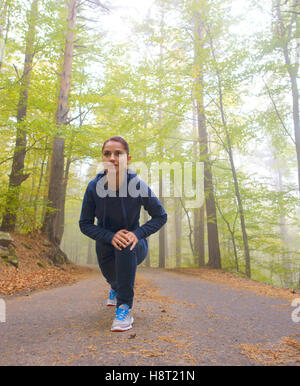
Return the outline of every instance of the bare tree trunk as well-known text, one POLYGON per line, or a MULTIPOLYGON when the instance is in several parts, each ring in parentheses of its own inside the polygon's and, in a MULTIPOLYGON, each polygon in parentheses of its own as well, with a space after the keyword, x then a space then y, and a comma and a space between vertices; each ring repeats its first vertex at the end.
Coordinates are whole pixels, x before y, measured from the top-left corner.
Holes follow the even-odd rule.
POLYGON ((41 222, 44 223, 46 215, 47 210, 48 196, 49 177, 50 169, 50 162, 51 158, 50 155, 48 155, 46 163, 45 179, 43 193, 43 205, 41 218, 41 222))
MULTIPOLYGON (((204 204, 199 208, 195 208, 193 212, 193 223, 194 221, 193 227, 194 245, 195 263, 200 267, 205 265, 205 239, 204 235, 205 231, 204 218, 204 204)), ((195 106, 194 101, 192 97, 193 119, 193 129, 195 142, 194 143, 194 147, 193 156, 195 163, 199 158, 200 154, 199 153, 199 137, 197 123, 196 104, 195 106)))
MULTIPOLYGON (((203 98, 203 65, 202 61, 203 49, 204 31, 200 13, 199 11, 195 10, 194 13, 194 43, 195 65, 195 73, 196 71, 194 93, 197 106, 198 129, 199 133, 200 151, 200 159, 204 164, 204 186, 207 220, 208 249, 209 255, 208 265, 213 268, 221 269, 221 260, 216 210, 212 177, 212 172, 209 157, 207 132, 204 109, 203 98)), ((195 0, 198 9, 200 9, 199 1, 195 0)))
MULTIPOLYGON (((151 266, 150 251, 150 238, 147 239, 148 243, 148 253, 145 260, 145 265, 146 267, 150 267, 151 266)), ((146 223, 148 220, 148 216, 146 211, 144 209, 143 214, 143 223, 146 223)))
POLYGON ((249 247, 248 242, 248 238, 246 229, 244 212, 239 186, 234 163, 232 150, 231 143, 227 129, 226 128, 227 147, 230 160, 231 168, 233 176, 236 196, 239 210, 241 226, 242 231, 244 248, 245 260, 245 266, 246 276, 250 278, 251 276, 251 264, 249 247))
MULTIPOLYGON (((159 232, 159 268, 165 268, 166 264, 166 225, 160 229, 159 232)), ((164 198, 162 195, 162 181, 161 172, 160 170, 159 183, 159 199, 162 205, 164 206, 164 198)))
POLYGON ((180 198, 175 198, 175 236, 176 256, 176 267, 180 267, 181 265, 182 244, 182 208, 180 200, 180 198))
POLYGON ((34 208, 33 221, 34 227, 36 227, 37 221, 37 211, 38 201, 42 184, 42 182, 44 175, 44 169, 45 167, 47 154, 48 138, 46 138, 44 154, 43 156, 42 163, 40 171, 40 174, 39 181, 35 196, 34 203, 34 208))
MULTIPOLYGON (((223 214, 219 205, 218 204, 217 199, 216 201, 216 205, 219 212, 227 226, 229 232, 231 236, 231 239, 233 247, 235 262, 236 271, 239 272, 239 264, 237 250, 235 238, 235 228, 236 220, 238 215, 238 211, 236 214, 234 222, 232 228, 231 228, 230 224, 227 220, 225 216, 223 214)), ((228 252, 230 253, 230 248, 228 248, 228 252)))
POLYGON ((66 166, 64 176, 63 186, 62 191, 62 195, 60 203, 60 209, 58 213, 58 220, 57 239, 57 243, 60 245, 64 231, 65 215, 65 210, 66 194, 69 175, 70 168, 72 161, 70 157, 71 156, 69 156, 66 162, 66 166))
POLYGON ((14 231, 15 229, 17 217, 17 210, 19 203, 20 186, 29 176, 29 174, 24 174, 24 169, 27 141, 26 128, 23 121, 26 119, 28 103, 28 99, 30 84, 34 52, 34 46, 38 13, 38 0, 32 0, 31 9, 28 15, 28 30, 26 38, 25 60, 23 74, 21 82, 19 99, 17 111, 17 129, 13 160, 11 173, 9 179, 8 194, 7 192, 6 206, 2 222, 1 229, 5 231, 14 231))
POLYGON ((76 4, 77 0, 69 0, 68 5, 68 27, 65 47, 63 69, 61 79, 58 107, 56 114, 56 121, 59 134, 54 138, 52 148, 52 154, 50 166, 50 176, 48 196, 51 210, 46 213, 45 219, 43 227, 43 232, 47 234, 49 240, 58 246, 61 240, 61 232, 59 218, 59 212, 62 206, 63 193, 64 189, 64 139, 61 134, 62 126, 67 124, 68 106, 68 101, 71 82, 71 76, 73 57, 73 51, 75 34, 76 18, 76 13, 77 9, 76 4))
POLYGON ((194 249, 196 261, 195 262, 199 267, 203 267, 205 264, 205 229, 204 212, 205 208, 203 204, 202 207, 194 209, 194 223, 193 227, 194 231, 194 249))
MULTIPOLYGON (((150 248, 150 238, 147 238, 148 246, 148 252, 146 257, 144 261, 144 263, 146 267, 150 267, 151 265, 150 248)), ((143 209, 143 215, 142 220, 143 218, 143 224, 145 224, 148 220, 148 215, 145 209, 143 209)), ((147 119, 145 116, 145 121, 144 126, 145 132, 147 128, 147 119)), ((146 149, 143 153, 144 158, 146 158, 147 154, 147 153, 146 149)))
MULTIPOLYGON (((286 219, 284 209, 283 209, 281 204, 279 204, 279 209, 280 217, 279 221, 280 237, 283 245, 282 252, 283 252, 281 258, 284 269, 283 279, 284 283, 285 286, 290 287, 293 283, 291 272, 291 268, 289 258, 289 253, 287 253, 288 236, 287 233, 286 219)), ((277 165, 278 180, 277 181, 277 188, 279 193, 283 191, 282 176, 282 172, 279 166, 277 165)))
POLYGON ((61 200, 63 192, 63 178, 64 156, 64 139, 56 137, 53 141, 52 148, 52 155, 50 163, 50 177, 48 193, 48 205, 51 209, 51 212, 47 210, 46 212, 45 219, 43 226, 43 232, 46 233, 50 241, 58 245, 59 245, 58 240, 57 234, 59 226, 58 220, 59 220, 58 212, 61 206, 61 200))
POLYGON ((226 143, 227 144, 223 143, 224 148, 228 154, 230 162, 234 183, 235 191, 239 212, 243 239, 245 260, 245 269, 247 277, 251 278, 250 250, 249 250, 248 239, 245 222, 244 210, 239 187, 233 155, 230 136, 227 127, 227 122, 225 116, 223 101, 223 95, 221 78, 216 58, 213 43, 211 35, 210 37, 210 42, 212 54, 215 63, 215 67, 218 84, 219 106, 223 128, 225 132, 226 143))
MULTIPOLYGON (((167 254, 166 248, 167 244, 167 224, 159 230, 159 268, 165 268, 166 264, 167 254)), ((164 35, 164 10, 162 7, 161 12, 161 38, 160 49, 159 66, 161 70, 163 66, 163 45, 162 43, 164 35)), ((162 172, 160 169, 159 174, 159 199, 164 207, 165 202, 164 198, 162 194, 162 185, 163 183, 161 174, 162 172)), ((162 111, 161 102, 159 102, 159 107, 158 111, 159 117, 159 122, 160 128, 162 125, 162 111)), ((162 87, 161 83, 162 83, 161 75, 159 75, 159 85, 160 95, 162 95, 162 87)), ((160 153, 163 154, 163 149, 160 147, 160 153)))

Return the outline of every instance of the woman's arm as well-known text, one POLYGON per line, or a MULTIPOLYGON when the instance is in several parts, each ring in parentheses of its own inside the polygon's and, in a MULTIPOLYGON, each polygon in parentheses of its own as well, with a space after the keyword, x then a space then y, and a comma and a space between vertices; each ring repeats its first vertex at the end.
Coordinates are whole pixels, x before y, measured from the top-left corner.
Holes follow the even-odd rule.
POLYGON ((114 236, 114 233, 104 228, 94 224, 95 216, 95 207, 96 207, 92 192, 88 184, 83 200, 80 219, 79 222, 79 226, 82 233, 95 240, 100 240, 110 244, 114 236))
POLYGON ((143 238, 146 238, 152 234, 158 231, 167 221, 167 214, 164 209, 162 205, 156 196, 147 185, 147 189, 148 193, 146 198, 142 196, 142 203, 145 209, 152 218, 143 225, 133 231, 133 232, 139 240, 143 238))

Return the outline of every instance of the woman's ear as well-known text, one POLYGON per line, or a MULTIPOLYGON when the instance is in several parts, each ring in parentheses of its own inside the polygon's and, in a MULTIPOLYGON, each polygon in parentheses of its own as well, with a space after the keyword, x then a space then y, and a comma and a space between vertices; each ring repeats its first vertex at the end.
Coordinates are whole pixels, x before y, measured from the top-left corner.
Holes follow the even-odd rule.
POLYGON ((127 164, 129 164, 131 160, 132 157, 131 156, 127 156, 127 164))

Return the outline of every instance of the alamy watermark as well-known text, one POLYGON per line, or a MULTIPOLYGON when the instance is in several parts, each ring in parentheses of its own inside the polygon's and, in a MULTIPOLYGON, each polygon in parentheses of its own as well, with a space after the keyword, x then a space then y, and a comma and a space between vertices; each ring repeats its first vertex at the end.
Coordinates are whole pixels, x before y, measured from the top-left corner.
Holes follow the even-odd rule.
POLYGON ((165 161, 161 163, 156 162, 152 163, 150 167, 143 162, 135 162, 130 164, 130 169, 119 161, 119 170, 112 164, 108 162, 102 162, 102 169, 107 170, 107 174, 98 180, 96 190, 98 196, 102 198, 107 196, 112 197, 116 197, 116 191, 115 187, 116 175, 118 171, 122 177, 122 182, 120 182, 119 193, 119 197, 139 197, 147 197, 155 195, 160 191, 159 196, 165 198, 176 197, 185 199, 185 205, 188 209, 202 207, 204 200, 204 162, 184 162, 183 165, 179 162, 169 163, 165 161), (140 175, 129 178, 127 173, 121 173, 122 170, 127 170, 128 174, 134 174, 138 170, 140 175), (161 181, 161 189, 159 189, 159 181, 161 181), (151 184, 153 190, 147 188, 151 184))
POLYGON ((296 307, 291 314, 292 321, 295 323, 296 323, 300 322, 300 298, 294 298, 291 304, 292 307, 296 307))
POLYGON ((6 321, 6 304, 4 300, 0 298, 0 323, 5 323, 6 321))

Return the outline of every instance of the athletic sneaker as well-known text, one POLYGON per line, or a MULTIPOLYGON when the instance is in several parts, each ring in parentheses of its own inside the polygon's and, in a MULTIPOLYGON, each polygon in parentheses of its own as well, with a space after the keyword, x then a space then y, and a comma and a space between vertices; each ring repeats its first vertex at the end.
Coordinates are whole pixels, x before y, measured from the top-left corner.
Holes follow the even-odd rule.
POLYGON ((109 297, 107 301, 107 306, 116 306, 116 291, 113 291, 111 288, 109 292, 109 297))
POLYGON ((116 316, 114 321, 113 322, 112 326, 111 331, 126 331, 132 328, 132 324, 134 321, 133 316, 132 318, 131 310, 128 305, 124 304, 123 304, 116 309, 116 316))

